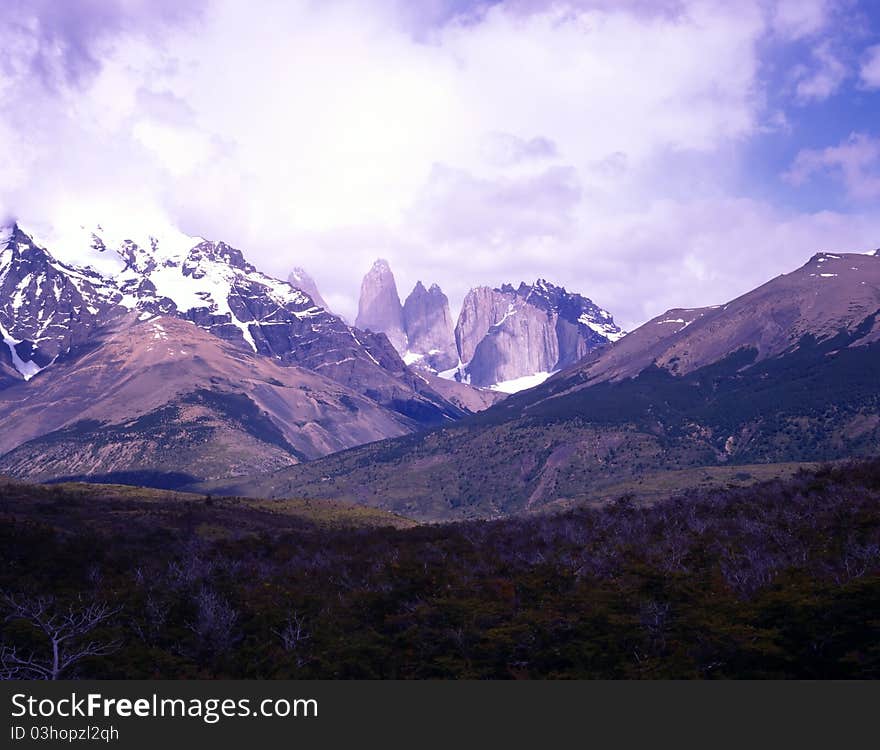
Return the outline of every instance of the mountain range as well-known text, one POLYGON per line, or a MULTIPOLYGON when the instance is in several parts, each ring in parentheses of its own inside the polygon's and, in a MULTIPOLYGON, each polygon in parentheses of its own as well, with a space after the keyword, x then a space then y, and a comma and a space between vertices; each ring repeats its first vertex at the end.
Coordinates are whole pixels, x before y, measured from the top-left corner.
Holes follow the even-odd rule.
POLYGON ((0 233, 0 389, 2 471, 39 479, 68 474, 95 476, 129 471, 146 478, 155 474, 200 479, 228 476, 262 467, 275 468, 346 447, 461 418, 468 412, 456 403, 471 403, 467 385, 443 383, 447 398, 439 394, 424 375, 409 370, 384 335, 360 331, 323 308, 302 291, 258 272, 235 247, 171 232, 139 238, 115 236, 98 227, 70 240, 99 260, 86 268, 65 264, 16 225, 0 233))
POLYGON ((431 520, 488 517, 568 506, 647 490, 666 476, 673 484, 752 475, 770 466, 789 471, 791 465, 877 454, 880 444, 880 259, 876 252, 868 255, 819 253, 801 267, 721 306, 669 310, 607 347, 588 354, 581 362, 481 413, 441 427, 344 451, 314 462, 225 487, 235 493, 280 497, 291 493, 314 498, 335 497, 431 520))
POLYGON ((259 272, 237 248, 170 230, 135 238, 97 228, 64 238, 66 257, 72 246, 89 265, 72 265, 53 254, 50 245, 15 225, 0 234, 0 473, 40 482, 77 478, 263 497, 299 497, 353 501, 424 520, 484 518, 567 507, 629 493, 646 498, 658 482, 692 483, 787 472, 807 463, 875 454, 880 448, 880 256, 819 252, 803 266, 718 307, 670 310, 625 335, 609 313, 582 296, 548 282, 472 288, 453 327, 448 300, 438 286, 418 283, 402 305, 389 264, 378 260, 365 278, 355 327, 327 309, 313 280, 300 268, 285 283, 259 272))

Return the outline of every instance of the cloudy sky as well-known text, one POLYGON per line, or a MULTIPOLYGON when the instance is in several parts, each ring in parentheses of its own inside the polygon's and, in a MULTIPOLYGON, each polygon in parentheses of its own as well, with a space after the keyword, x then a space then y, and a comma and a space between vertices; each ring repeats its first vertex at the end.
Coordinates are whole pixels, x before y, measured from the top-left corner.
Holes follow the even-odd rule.
POLYGON ((67 223, 123 222, 137 228, 163 223, 240 247, 262 270, 284 277, 295 264, 310 270, 332 308, 354 319, 359 280, 376 256, 390 259, 403 296, 417 279, 439 282, 456 306, 469 286, 544 277, 593 298, 629 328, 670 307, 719 303, 805 261, 816 250, 865 251, 880 246, 880 8, 871 0, 208 0, 2 0, 0 56, 0 216, 44 232, 67 223))

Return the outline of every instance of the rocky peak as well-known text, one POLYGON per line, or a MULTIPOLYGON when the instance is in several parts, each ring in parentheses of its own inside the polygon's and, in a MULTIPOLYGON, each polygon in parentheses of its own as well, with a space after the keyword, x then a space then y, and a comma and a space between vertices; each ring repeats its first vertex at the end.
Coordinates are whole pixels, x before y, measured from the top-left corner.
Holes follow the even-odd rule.
POLYGON ((21 229, 17 223, 0 228, 0 243, 11 249, 15 244, 20 243, 27 245, 31 244, 30 239, 21 229))
POLYGON ((356 321, 356 328, 385 333, 396 350, 402 354, 408 349, 403 318, 403 310, 392 271, 387 261, 378 258, 365 276, 361 285, 358 315, 356 321))
POLYGON ((301 291, 307 295, 314 301, 316 305, 325 309, 330 310, 328 306, 321 294, 314 279, 301 267, 295 267, 288 277, 288 283, 295 288, 301 291))
POLYGON ((76 345, 84 343, 94 329, 119 313, 118 302, 122 296, 91 268, 75 269, 60 262, 16 225, 6 231, 6 237, 0 257, 0 332, 11 363, 24 379, 29 379, 76 345))
POLYGON ((16 223, 10 227, 0 230, 0 272, 4 268, 8 269, 11 263, 41 266, 54 262, 54 258, 44 249, 35 244, 31 237, 22 231, 16 223))
POLYGON ((428 290, 419 280, 403 305, 403 316, 404 328, 408 342, 408 349, 405 359, 408 363, 423 366, 436 372, 447 370, 456 366, 458 359, 448 299, 437 284, 432 284, 428 290))
POLYGON ((484 286, 470 291, 465 299, 455 332, 459 354, 464 366, 463 376, 475 385, 485 386, 516 381, 532 384, 535 378, 574 364, 591 351, 621 337, 623 333, 611 316, 589 299, 539 278, 534 284, 521 283, 516 287, 508 283, 493 289, 484 286))
POLYGON ((246 261, 241 251, 221 241, 216 242, 205 240, 190 249, 185 263, 191 267, 205 261, 219 263, 247 273, 252 273, 257 269, 246 261))

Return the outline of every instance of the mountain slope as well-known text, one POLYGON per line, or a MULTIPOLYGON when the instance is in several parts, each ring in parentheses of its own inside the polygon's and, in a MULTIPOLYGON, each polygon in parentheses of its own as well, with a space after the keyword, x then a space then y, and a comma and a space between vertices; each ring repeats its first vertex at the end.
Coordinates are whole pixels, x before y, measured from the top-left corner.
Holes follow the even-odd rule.
POLYGON ((800 270, 776 279, 723 307, 694 311, 676 311, 655 319, 589 360, 456 425, 358 448, 268 477, 236 484, 235 492, 284 496, 294 487, 308 497, 332 496, 401 511, 412 517, 436 519, 494 516, 584 500, 623 480, 636 484, 662 472, 699 467, 821 461, 880 452, 880 323, 880 258, 860 255, 816 256, 800 270))
POLYGON ((163 315, 141 320, 131 312, 105 328, 83 349, 61 357, 50 372, 0 391, 0 455, 0 473, 34 479, 115 474, 153 474, 149 483, 166 474, 165 485, 180 474, 180 483, 276 469, 352 446, 412 430, 414 422, 323 376, 295 366, 283 366, 218 338, 180 319, 163 315))
POLYGON ((670 310, 641 327, 594 361, 584 363, 579 372, 590 381, 633 377, 653 362, 674 374, 685 374, 723 358, 743 347, 755 348, 758 360, 779 355, 794 346, 803 335, 810 334, 820 339, 835 335, 841 329, 851 330, 880 306, 880 258, 869 255, 818 253, 798 270, 778 277, 725 305, 693 310, 670 310))

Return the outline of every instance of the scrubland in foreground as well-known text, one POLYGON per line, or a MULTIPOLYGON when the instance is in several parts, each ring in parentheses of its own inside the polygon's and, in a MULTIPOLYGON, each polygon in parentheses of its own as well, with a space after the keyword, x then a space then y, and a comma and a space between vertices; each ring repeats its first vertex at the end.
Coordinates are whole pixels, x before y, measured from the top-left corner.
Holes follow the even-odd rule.
POLYGON ((698 490, 641 508, 625 496, 599 509, 578 508, 559 514, 416 527, 391 514, 313 501, 255 501, 113 487, 0 485, 0 588, 4 593, 2 635, 5 677, 35 677, 52 650, 39 623, 83 622, 80 632, 64 643, 71 660, 60 677, 137 678, 878 678, 880 669, 880 460, 801 472, 789 479, 727 489, 698 490))

